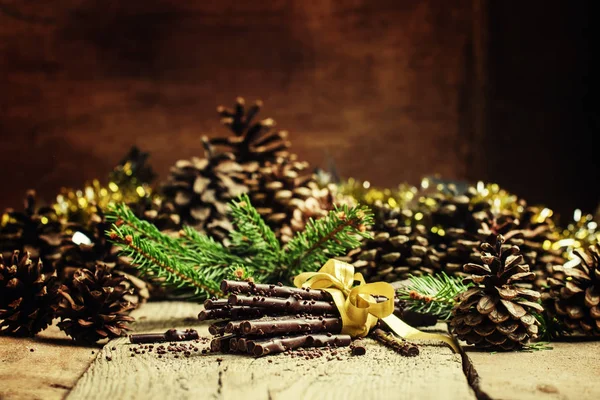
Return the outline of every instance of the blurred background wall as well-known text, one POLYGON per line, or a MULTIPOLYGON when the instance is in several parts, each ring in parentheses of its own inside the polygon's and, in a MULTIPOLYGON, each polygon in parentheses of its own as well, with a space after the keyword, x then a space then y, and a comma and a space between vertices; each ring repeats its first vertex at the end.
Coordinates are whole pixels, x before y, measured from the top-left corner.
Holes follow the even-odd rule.
POLYGON ((423 175, 437 173, 450 179, 495 181, 535 203, 542 202, 568 215, 575 206, 591 212, 599 201, 598 170, 592 136, 595 122, 588 93, 589 45, 587 2, 455 0, 390 1, 352 0, 274 0, 270 1, 140 0, 120 1, 86 0, 39 1, 0 0, 0 175, 3 185, 0 207, 19 206, 25 189, 34 188, 49 202, 61 186, 80 187, 87 180, 104 176, 134 143, 151 154, 151 163, 163 179, 175 160, 203 154, 200 137, 227 133, 218 123, 216 105, 232 105, 236 96, 265 101, 262 117, 275 117, 279 127, 290 131, 294 152, 314 165, 326 167, 332 160, 340 174, 390 186, 406 181, 416 184, 423 175))

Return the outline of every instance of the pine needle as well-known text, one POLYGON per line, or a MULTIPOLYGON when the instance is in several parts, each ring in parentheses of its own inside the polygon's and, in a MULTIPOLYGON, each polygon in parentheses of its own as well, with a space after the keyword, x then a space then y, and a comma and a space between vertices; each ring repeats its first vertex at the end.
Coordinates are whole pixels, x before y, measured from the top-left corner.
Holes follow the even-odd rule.
POLYGON ((433 314, 441 320, 449 320, 452 315, 452 309, 456 303, 455 299, 457 295, 468 289, 470 285, 466 285, 462 283, 462 278, 449 276, 443 272, 435 275, 415 276, 410 276, 407 284, 397 290, 397 297, 405 302, 407 308, 416 312, 433 314))

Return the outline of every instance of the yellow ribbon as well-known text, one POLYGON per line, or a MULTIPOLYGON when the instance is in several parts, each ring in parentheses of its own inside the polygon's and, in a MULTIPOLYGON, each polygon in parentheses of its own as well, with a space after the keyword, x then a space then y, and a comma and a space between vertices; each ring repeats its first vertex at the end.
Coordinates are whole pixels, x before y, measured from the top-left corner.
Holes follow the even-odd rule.
POLYGON ((394 288, 386 282, 366 283, 362 275, 354 272, 354 266, 338 260, 329 259, 318 272, 308 272, 299 274, 294 280, 294 286, 299 287, 317 289, 322 289, 330 293, 339 311, 342 321, 342 333, 355 337, 365 337, 380 318, 395 333, 402 338, 407 339, 440 340, 449 345, 455 352, 459 352, 457 345, 453 339, 447 335, 423 332, 410 326, 394 315, 394 288), (375 297, 386 297, 385 301, 379 303, 375 297), (358 282, 357 286, 353 285, 358 282))

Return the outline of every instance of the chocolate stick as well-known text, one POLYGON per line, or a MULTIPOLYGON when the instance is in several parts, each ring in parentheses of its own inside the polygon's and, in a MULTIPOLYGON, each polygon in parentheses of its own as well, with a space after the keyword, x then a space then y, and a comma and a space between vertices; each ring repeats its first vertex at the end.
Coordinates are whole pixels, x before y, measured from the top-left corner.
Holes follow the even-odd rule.
POLYGON ((271 297, 278 297, 287 298, 293 295, 297 295, 301 299, 306 300, 327 301, 331 301, 331 296, 323 290, 305 289, 286 286, 262 284, 258 284, 242 281, 224 280, 221 284, 221 291, 225 294, 234 294, 243 293, 247 294, 271 297))
POLYGON ((247 339, 245 338, 239 338, 237 341, 238 351, 241 352, 247 352, 247 339))
POLYGON ((226 333, 226 327, 228 323, 227 321, 222 321, 224 322, 218 322, 214 323, 209 326, 208 330, 211 335, 218 335, 226 333))
POLYGON ((144 343, 172 342, 179 341, 183 341, 194 340, 199 338, 198 331, 191 329, 182 330, 170 329, 163 333, 134 334, 129 336, 130 342, 135 344, 144 343))
POLYGON ((228 299, 230 305, 235 306, 261 307, 262 308, 284 312, 286 311, 321 314, 336 314, 338 313, 336 305, 331 302, 308 300, 300 300, 294 297, 288 297, 287 299, 270 297, 254 297, 238 295, 230 295, 228 299))
POLYGON ((356 339, 358 340, 354 340, 350 346, 350 347, 352 351, 352 355, 356 355, 358 356, 366 354, 366 348, 364 342, 360 339, 356 339))
POLYGON ((231 339, 235 337, 235 335, 228 335, 224 336, 213 338, 210 343, 210 347, 212 352, 228 352, 229 350, 229 343, 231 339))
POLYGON ((207 299, 204 303, 204 307, 206 310, 219 309, 224 307, 227 306, 227 299, 207 299))
POLYGON ((312 334, 308 336, 307 343, 307 347, 323 347, 327 346, 340 347, 345 347, 351 345, 352 339, 350 335, 341 334, 337 335, 317 334, 312 334))
POLYGON ((371 336, 376 340, 385 345, 389 347, 400 354, 407 357, 417 356, 419 353, 419 349, 416 344, 401 340, 379 328, 377 328, 372 331, 371 336))
MULTIPOLYGON (((268 340, 252 341, 252 348, 251 353, 257 357, 258 357, 270 354, 280 353, 290 349, 295 349, 306 345, 309 337, 309 335, 298 335, 300 336, 283 337, 273 338, 268 340)), ((251 343, 248 339, 247 344, 251 343)))
POLYGON ((283 318, 274 318, 266 320, 256 320, 244 321, 240 323, 241 332, 245 335, 256 335, 260 336, 274 334, 294 333, 305 332, 324 332, 339 333, 342 328, 342 319, 335 317, 321 318, 310 317, 300 318, 281 317, 283 318))
POLYGON ((229 321, 226 326, 225 328, 225 332, 228 333, 239 333, 241 330, 241 324, 246 321, 229 321))
POLYGON ((238 351, 238 338, 234 337, 232 337, 229 341, 229 352, 234 353, 238 351))
POLYGON ((207 310, 203 310, 198 314, 198 318, 200 321, 221 319, 226 319, 235 320, 253 318, 259 318, 268 315, 274 315, 281 314, 270 310, 253 307, 237 307, 227 306, 227 308, 207 310))

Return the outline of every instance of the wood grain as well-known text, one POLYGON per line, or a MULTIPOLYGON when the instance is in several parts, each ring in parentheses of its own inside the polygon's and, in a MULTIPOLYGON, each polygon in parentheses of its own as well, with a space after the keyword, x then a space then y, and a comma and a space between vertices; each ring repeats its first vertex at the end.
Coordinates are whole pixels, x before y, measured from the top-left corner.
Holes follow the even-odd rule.
MULTIPOLYGON (((424 345, 420 357, 405 358, 371 340, 367 340, 367 354, 363 356, 349 356, 347 349, 340 349, 341 360, 327 361, 323 358, 307 360, 275 355, 256 359, 238 355, 200 354, 195 352, 191 357, 174 359, 171 354, 158 358, 154 352, 130 357, 127 339, 118 339, 107 344, 67 398, 70 399, 142 398, 161 399, 165 398, 266 399, 386 399, 405 398, 434 399, 474 399, 462 371, 460 356, 452 354, 449 349, 434 344, 424 345), (107 361, 107 354, 113 360, 107 361)), ((193 304, 171 302, 167 303, 148 303, 136 312, 139 318, 146 316, 134 328, 139 331, 163 331, 167 328, 195 326, 202 335, 207 335, 207 326, 185 320, 195 316, 201 307, 193 304)))
POLYGON ((63 399, 68 393, 99 352, 101 346, 77 346, 54 324, 34 338, 20 338, 0 336, 0 375, 3 379, 0 389, 0 399, 21 400, 42 399, 46 400, 63 399))
POLYGON ((600 386, 595 383, 600 375, 600 364, 597 359, 600 352, 600 342, 556 342, 551 344, 552 350, 538 351, 529 353, 523 352, 516 352, 492 354, 485 352, 468 351, 469 356, 473 362, 482 382, 481 388, 494 399, 500 398, 517 400, 556 399, 566 400, 595 399, 600 398, 600 386))

